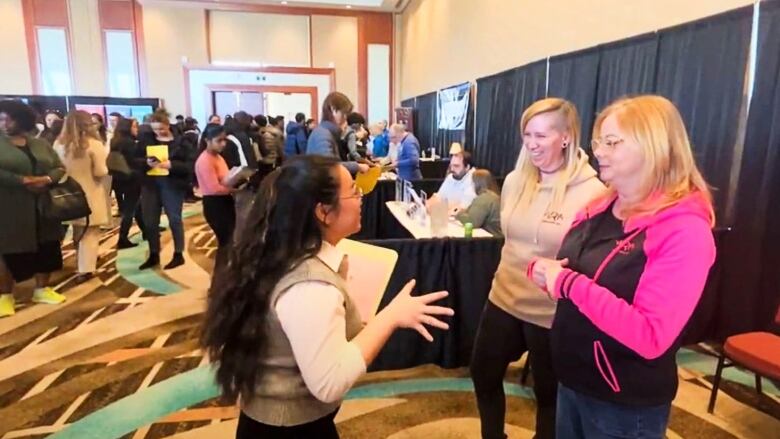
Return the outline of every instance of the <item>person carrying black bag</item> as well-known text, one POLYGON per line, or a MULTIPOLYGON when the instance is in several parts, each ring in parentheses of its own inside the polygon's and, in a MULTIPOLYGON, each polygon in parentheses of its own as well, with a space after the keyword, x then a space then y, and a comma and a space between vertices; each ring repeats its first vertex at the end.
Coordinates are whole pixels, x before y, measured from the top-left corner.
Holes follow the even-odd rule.
POLYGON ((65 176, 65 170, 57 154, 45 140, 32 138, 29 134, 35 127, 35 115, 32 109, 24 103, 16 101, 0 101, 0 205, 13 210, 5 215, 0 215, 0 251, 7 273, 0 280, 0 317, 9 316, 15 313, 14 287, 17 283, 35 277, 35 288, 32 300, 37 303, 59 304, 67 299, 50 286, 50 274, 61 269, 63 262, 60 244, 62 229, 59 221, 45 218, 41 212, 44 197, 51 186, 65 176))
POLYGON ((113 178, 115 194, 121 213, 121 222, 117 246, 118 250, 135 247, 136 245, 129 240, 128 236, 134 218, 145 238, 146 234, 142 216, 142 211, 140 207, 142 173, 138 170, 144 166, 145 158, 137 158, 138 150, 138 143, 137 139, 139 126, 136 119, 121 119, 117 124, 111 141, 109 159, 114 155, 117 159, 117 166, 113 168, 110 160, 108 166, 113 178))

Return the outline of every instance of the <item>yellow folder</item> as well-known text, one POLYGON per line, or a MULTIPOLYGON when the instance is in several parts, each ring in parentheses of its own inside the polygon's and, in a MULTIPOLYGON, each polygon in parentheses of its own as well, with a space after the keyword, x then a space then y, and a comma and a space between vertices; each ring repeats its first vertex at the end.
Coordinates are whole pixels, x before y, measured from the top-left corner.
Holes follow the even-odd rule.
MULTIPOLYGON (((169 160, 169 151, 167 145, 151 145, 146 147, 146 152, 147 158, 153 157, 162 162, 169 160)), ((169 176, 169 169, 154 168, 147 171, 147 175, 152 176, 169 176)))
POLYGON ((361 189, 363 194, 366 195, 373 191, 381 175, 382 171, 381 167, 377 166, 372 166, 367 173, 358 173, 355 182, 356 186, 361 189))

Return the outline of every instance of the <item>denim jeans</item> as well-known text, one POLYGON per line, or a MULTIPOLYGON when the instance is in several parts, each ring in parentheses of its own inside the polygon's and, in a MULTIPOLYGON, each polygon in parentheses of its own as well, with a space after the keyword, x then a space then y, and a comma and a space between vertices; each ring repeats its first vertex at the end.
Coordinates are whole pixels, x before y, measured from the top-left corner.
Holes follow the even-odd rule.
POLYGON ((182 211, 185 194, 185 189, 179 188, 166 177, 155 177, 152 182, 146 182, 142 188, 141 201, 144 225, 148 240, 150 252, 159 254, 160 248, 159 221, 163 208, 167 215, 174 242, 174 252, 183 253, 185 246, 185 240, 182 219, 182 211))
POLYGON ((561 439, 598 439, 625 438, 660 439, 664 438, 671 408, 671 403, 658 406, 642 407, 627 406, 594 398, 575 391, 560 384, 558 390, 556 420, 556 438, 561 439))

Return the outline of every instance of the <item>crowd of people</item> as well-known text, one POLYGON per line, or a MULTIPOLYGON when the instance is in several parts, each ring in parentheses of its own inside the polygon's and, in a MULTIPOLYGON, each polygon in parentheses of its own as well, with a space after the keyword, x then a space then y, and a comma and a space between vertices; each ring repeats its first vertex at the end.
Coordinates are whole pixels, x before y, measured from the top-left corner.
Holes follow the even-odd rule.
MULTIPOLYGON (((712 232, 714 216, 709 189, 696 166, 681 115, 669 100, 655 95, 621 99, 604 109, 595 123, 592 149, 602 171, 598 176, 581 145, 579 116, 573 104, 553 97, 531 104, 519 122, 523 144, 515 169, 506 178, 500 195, 489 173, 473 168, 467 151, 452 156, 449 176, 433 199, 446 200, 455 215, 471 220, 482 218, 505 237, 500 263, 478 329, 470 368, 484 438, 504 438, 506 404, 503 385, 507 366, 528 351, 537 405, 536 438, 664 437, 678 381, 675 359, 682 331, 700 297, 716 252, 712 232)), ((336 102, 323 110, 324 121, 310 136, 319 155, 293 159, 263 180, 244 232, 237 238, 227 269, 218 273, 210 297, 201 341, 216 364, 217 379, 227 400, 240 402, 241 411, 236 438, 339 437, 334 421, 343 398, 397 328, 412 328, 431 341, 427 326, 447 330, 450 308, 434 305, 446 292, 410 296, 414 280, 369 322, 362 326, 344 283, 350 260, 337 249, 338 242, 359 230, 360 195, 351 176, 365 165, 355 155, 339 155, 338 133, 347 131, 349 106, 336 102)), ((412 141, 391 127, 390 139, 403 151, 412 141)))
MULTIPOLYGON (((25 103, 0 101, 0 203, 14 209, 14 215, 0 215, 1 292, 0 315, 14 314, 14 283, 35 277, 34 302, 59 304, 66 298, 51 288, 50 274, 62 268, 62 226, 39 208, 46 191, 67 174, 81 185, 93 213, 72 223, 80 279, 94 275, 101 227, 111 224, 110 188, 115 192, 121 215, 118 248, 136 246, 127 236, 134 220, 150 246, 142 270, 160 265, 160 216, 164 209, 174 241, 174 255, 166 270, 184 264, 183 202, 199 187, 205 216, 220 246, 200 342, 215 364, 216 378, 227 400, 240 402, 237 438, 339 437, 333 421, 345 394, 368 367, 395 330, 408 327, 431 341, 430 327, 447 330, 454 310, 436 305, 448 292, 413 294, 413 279, 368 323, 362 322, 346 286, 349 259, 337 248, 340 241, 359 231, 362 194, 353 177, 379 166, 409 180, 420 179, 420 142, 400 124, 367 123, 344 94, 333 92, 325 98, 318 125, 299 114, 285 126, 283 117, 252 116, 242 111, 224 118, 214 114, 202 132, 192 118, 171 119, 162 109, 141 122, 111 114, 107 128, 97 116, 75 110, 62 119, 53 112, 43 116, 45 127, 36 128, 36 116, 25 103), (162 146, 166 155, 148 153, 162 146)), ((678 381, 675 359, 681 333, 699 299, 716 253, 711 229, 715 219, 709 189, 696 166, 681 115, 671 102, 657 95, 620 99, 603 110, 596 119, 591 149, 601 168, 598 175, 581 147, 579 112, 571 102, 556 98, 542 99, 525 110, 519 123, 523 146, 515 167, 499 188, 489 170, 476 168, 468 151, 453 150, 446 179, 429 203, 446 203, 452 217, 505 238, 500 261, 478 328, 470 367, 483 438, 504 438, 506 407, 503 383, 508 365, 528 352, 537 406, 536 433, 537 438, 664 437, 678 381)))
POLYGON ((352 102, 342 94, 335 92, 326 98, 320 124, 300 113, 285 125, 284 116, 251 115, 243 111, 223 117, 213 114, 202 131, 194 118, 178 115, 174 118, 162 108, 138 120, 115 113, 109 114, 106 122, 101 114, 74 110, 65 115, 53 109, 38 115, 28 104, 12 100, 0 102, 0 172, 4 179, 0 199, 20 210, 25 221, 3 223, 3 231, 9 239, 0 244, 2 285, 0 301, 0 317, 15 313, 14 284, 32 277, 36 278, 35 302, 60 303, 66 299, 49 284, 50 274, 62 268, 61 244, 70 226, 77 251, 76 282, 83 283, 96 275, 101 232, 114 226, 113 203, 115 199, 119 226, 117 250, 125 250, 139 245, 130 239, 130 232, 135 222, 149 248, 146 259, 139 267, 140 271, 160 266, 160 232, 169 228, 173 239, 174 253, 163 269, 172 269, 184 264, 185 234, 182 218, 183 203, 203 200, 204 216, 216 235, 220 259, 231 242, 238 222, 243 220, 263 178, 293 156, 309 154, 330 156, 343 162, 354 172, 365 172, 372 166, 396 167, 407 178, 419 175, 419 142, 399 125, 388 128, 386 120, 368 126, 362 114, 354 112, 352 102), (91 212, 88 216, 61 223, 43 217, 41 213, 48 189, 58 184, 66 176, 78 184, 91 212), (242 179, 226 184, 230 171, 235 169, 246 170, 242 179), (161 157, 149 152, 162 149, 166 152, 161 157), (160 224, 164 212, 168 223, 160 224))

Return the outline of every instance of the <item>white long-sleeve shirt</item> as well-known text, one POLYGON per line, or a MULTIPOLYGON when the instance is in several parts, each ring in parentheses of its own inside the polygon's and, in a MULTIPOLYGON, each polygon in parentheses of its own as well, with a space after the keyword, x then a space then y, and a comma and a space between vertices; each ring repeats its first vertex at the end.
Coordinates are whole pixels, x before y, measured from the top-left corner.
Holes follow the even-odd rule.
MULTIPOLYGON (((278 299, 275 309, 284 332, 291 344, 294 356, 307 388, 319 400, 325 402, 334 402, 342 399, 358 378, 366 372, 366 365, 361 351, 357 345, 346 340, 346 327, 344 299, 340 290, 329 284, 316 281, 297 283, 278 299)), ((344 258, 344 253, 324 241, 317 257, 336 272, 344 258)))

